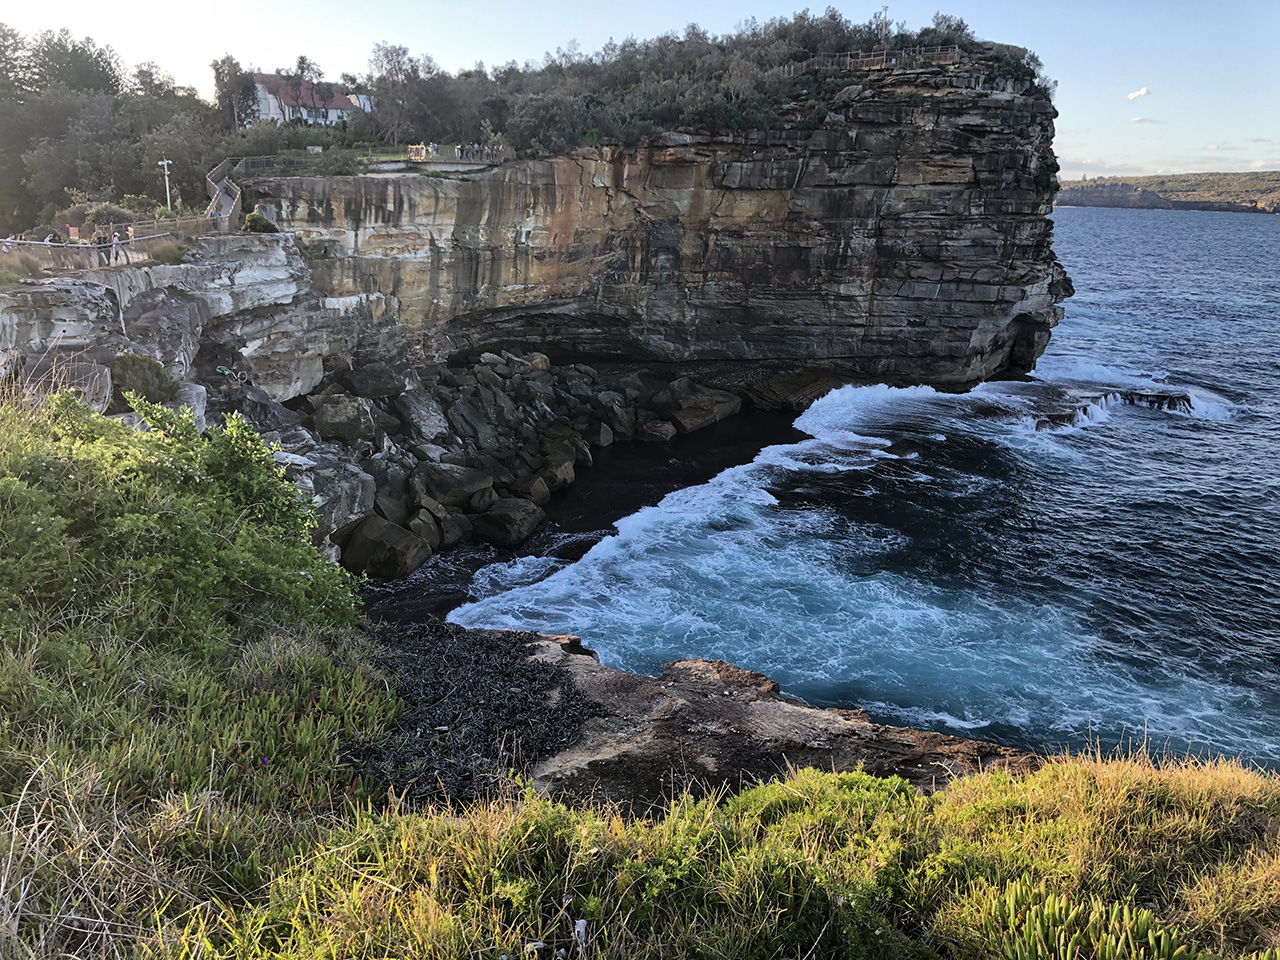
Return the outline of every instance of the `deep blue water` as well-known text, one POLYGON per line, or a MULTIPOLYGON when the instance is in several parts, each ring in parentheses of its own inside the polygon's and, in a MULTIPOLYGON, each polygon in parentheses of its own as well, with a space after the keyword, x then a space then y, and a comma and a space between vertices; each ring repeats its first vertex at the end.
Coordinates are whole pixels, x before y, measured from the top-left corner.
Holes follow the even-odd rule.
POLYGON ((813 439, 766 448, 757 458, 629 516, 576 563, 528 557, 483 568, 471 587, 476 600, 451 614, 461 624, 579 634, 610 665, 647 673, 678 657, 722 658, 765 673, 813 704, 862 706, 878 719, 1041 749, 1147 738, 1157 748, 1223 753, 1280 766, 1280 217, 1184 212, 1069 208, 1057 210, 1055 247, 1077 290, 1032 383, 987 384, 964 396, 880 387, 842 388, 817 401, 795 424, 813 439), (1125 403, 1122 394, 1134 390, 1189 396, 1191 409, 1164 410, 1125 403), (1066 427, 1044 430, 1047 415, 1080 410, 1066 427))

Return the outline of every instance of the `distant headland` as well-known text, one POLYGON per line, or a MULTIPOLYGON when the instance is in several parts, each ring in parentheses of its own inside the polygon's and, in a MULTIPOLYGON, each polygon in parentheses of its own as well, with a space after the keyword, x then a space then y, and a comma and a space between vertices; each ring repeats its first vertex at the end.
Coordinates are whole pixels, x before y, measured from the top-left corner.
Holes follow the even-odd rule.
POLYGON ((1056 206, 1093 206, 1150 209, 1179 209, 1253 213, 1280 213, 1280 170, 1235 173, 1198 173, 1137 177, 1107 177, 1063 183, 1055 201, 1056 206))

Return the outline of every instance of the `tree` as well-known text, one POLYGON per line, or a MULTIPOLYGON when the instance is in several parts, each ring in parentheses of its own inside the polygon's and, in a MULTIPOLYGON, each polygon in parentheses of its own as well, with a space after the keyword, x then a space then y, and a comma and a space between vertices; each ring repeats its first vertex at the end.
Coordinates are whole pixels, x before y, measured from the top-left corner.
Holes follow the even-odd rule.
POLYGON ((0 22, 0 101, 18 100, 24 89, 26 45, 24 38, 19 32, 0 22))
POLYGON ((27 45, 26 83, 32 91, 42 91, 57 83, 75 91, 117 94, 122 86, 122 72, 117 55, 109 46, 97 47, 91 38, 74 39, 67 28, 57 31, 47 30, 35 36, 27 45))
POLYGON ((292 71, 282 71, 288 85, 300 110, 303 100, 303 90, 308 89, 308 100, 313 110, 318 107, 316 86, 325 77, 322 69, 312 60, 304 55, 299 55, 292 71))
POLYGON ((224 128, 230 130, 246 127, 257 117, 257 94, 253 74, 244 70, 234 57, 228 54, 211 64, 215 80, 215 100, 224 128))
POLYGON ((397 145, 411 136, 415 129, 414 116, 420 82, 440 72, 432 58, 424 56, 420 61, 409 55, 407 47, 380 42, 375 45, 369 61, 370 86, 375 105, 375 119, 382 138, 397 145))

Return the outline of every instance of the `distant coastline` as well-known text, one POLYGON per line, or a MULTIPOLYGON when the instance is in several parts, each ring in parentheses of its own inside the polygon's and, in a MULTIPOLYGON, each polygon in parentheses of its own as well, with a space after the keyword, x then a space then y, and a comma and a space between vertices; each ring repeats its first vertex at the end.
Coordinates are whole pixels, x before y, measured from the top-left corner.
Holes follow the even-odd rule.
POLYGON ((1259 171, 1246 173, 1207 173, 1138 177, 1105 177, 1063 184, 1055 200, 1055 206, 1080 206, 1146 209, 1174 209, 1269 214, 1280 213, 1280 171, 1259 171))

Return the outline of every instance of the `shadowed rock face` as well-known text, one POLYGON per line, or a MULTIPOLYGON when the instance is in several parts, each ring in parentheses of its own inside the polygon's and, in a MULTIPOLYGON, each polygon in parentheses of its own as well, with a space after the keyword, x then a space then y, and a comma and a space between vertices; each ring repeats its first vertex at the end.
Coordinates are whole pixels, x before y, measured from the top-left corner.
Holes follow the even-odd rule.
POLYGON ((556 358, 612 358, 645 361, 784 360, 824 365, 853 377, 900 383, 964 384, 1030 368, 1045 346, 1070 285, 1051 250, 1052 104, 1023 94, 1026 85, 984 77, 972 65, 870 78, 839 93, 826 129, 711 136, 667 134, 638 147, 603 146, 560 158, 512 163, 462 180, 406 175, 258 180, 259 210, 296 235, 319 289, 331 296, 378 293, 396 298, 410 348, 428 359, 498 347, 541 349, 556 358))

